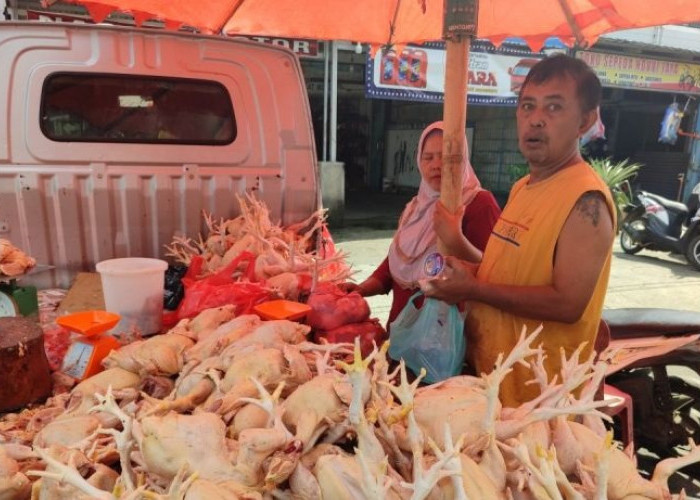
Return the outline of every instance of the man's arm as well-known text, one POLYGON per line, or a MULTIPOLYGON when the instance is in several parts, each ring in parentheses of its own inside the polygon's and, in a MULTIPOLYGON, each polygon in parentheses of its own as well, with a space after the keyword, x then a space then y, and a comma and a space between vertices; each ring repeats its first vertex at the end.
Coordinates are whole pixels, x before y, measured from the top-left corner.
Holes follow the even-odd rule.
POLYGON ((580 197, 568 217, 558 238, 553 265, 553 284, 545 286, 523 286, 501 285, 477 282, 467 267, 453 262, 452 271, 444 283, 436 282, 432 290, 427 290, 427 294, 451 302, 465 300, 476 300, 517 315, 542 320, 548 320, 570 323, 576 322, 581 316, 593 293, 597 280, 613 241, 614 235, 612 217, 602 194, 598 192, 587 192, 580 197))

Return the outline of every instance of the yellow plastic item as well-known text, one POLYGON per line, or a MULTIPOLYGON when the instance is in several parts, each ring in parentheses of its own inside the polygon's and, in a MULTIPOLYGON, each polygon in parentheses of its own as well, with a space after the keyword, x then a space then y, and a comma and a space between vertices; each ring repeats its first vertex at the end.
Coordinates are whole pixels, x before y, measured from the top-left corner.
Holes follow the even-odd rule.
POLYGON ((254 306, 254 310, 261 318, 269 320, 279 320, 283 319, 295 321, 304 319, 307 313, 311 311, 311 307, 305 304, 287 300, 282 299, 265 302, 254 306))

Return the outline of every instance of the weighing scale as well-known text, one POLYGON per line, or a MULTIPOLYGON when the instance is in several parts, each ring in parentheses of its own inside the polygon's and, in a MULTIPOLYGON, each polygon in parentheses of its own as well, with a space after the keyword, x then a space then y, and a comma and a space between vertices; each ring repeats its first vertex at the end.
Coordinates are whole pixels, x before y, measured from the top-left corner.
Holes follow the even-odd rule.
POLYGON ((84 311, 59 317, 56 321, 59 325, 82 336, 73 341, 64 358, 62 370, 66 374, 79 380, 87 378, 103 370, 101 363, 111 350, 120 348, 120 342, 113 336, 103 334, 114 327, 120 321, 120 315, 104 311, 84 311))
POLYGON ((0 317, 15 316, 38 317, 38 305, 37 290, 34 285, 20 286, 16 283, 19 279, 48 270, 53 269, 53 266, 43 265, 38 265, 26 272, 19 275, 11 276, 0 274, 0 317))

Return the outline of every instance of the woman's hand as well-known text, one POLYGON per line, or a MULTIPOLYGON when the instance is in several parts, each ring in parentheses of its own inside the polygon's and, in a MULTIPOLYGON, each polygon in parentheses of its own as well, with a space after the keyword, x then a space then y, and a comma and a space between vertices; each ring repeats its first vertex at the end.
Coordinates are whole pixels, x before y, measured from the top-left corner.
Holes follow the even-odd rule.
POLYGON ((436 298, 450 304, 454 304, 471 298, 473 290, 477 283, 475 275, 478 266, 453 257, 449 256, 445 258, 445 267, 438 278, 426 281, 421 284, 421 288, 426 296, 436 298))
POLYGON ((357 291, 359 294, 359 285, 355 283, 351 282, 344 282, 337 285, 341 290, 347 294, 353 292, 357 291))
POLYGON ((388 293, 383 290, 383 284, 377 279, 371 276, 359 284, 357 284, 350 282, 340 283, 338 286, 347 293, 356 292, 364 297, 368 297, 383 293, 388 293))

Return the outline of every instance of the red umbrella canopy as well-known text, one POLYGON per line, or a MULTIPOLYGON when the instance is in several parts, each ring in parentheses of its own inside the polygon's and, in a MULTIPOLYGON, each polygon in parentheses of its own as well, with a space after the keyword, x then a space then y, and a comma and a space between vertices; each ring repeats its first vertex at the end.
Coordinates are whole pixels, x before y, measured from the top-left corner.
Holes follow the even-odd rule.
MULTIPOLYGON (((170 29, 186 25, 208 33, 246 34, 355 41, 379 45, 389 43, 401 44, 442 39, 443 0, 208 0, 204 3, 187 0, 68 0, 86 6, 95 21, 101 21, 114 10, 132 14, 138 24, 150 19, 162 19, 170 29)), ((667 0, 663 2, 640 0, 478 0, 477 36, 499 44, 507 37, 516 36, 524 38, 533 49, 539 49, 546 38, 554 35, 570 45, 577 39, 581 45, 593 43, 602 33, 623 29, 664 24, 681 24, 700 20, 700 3, 696 0, 667 0)))

